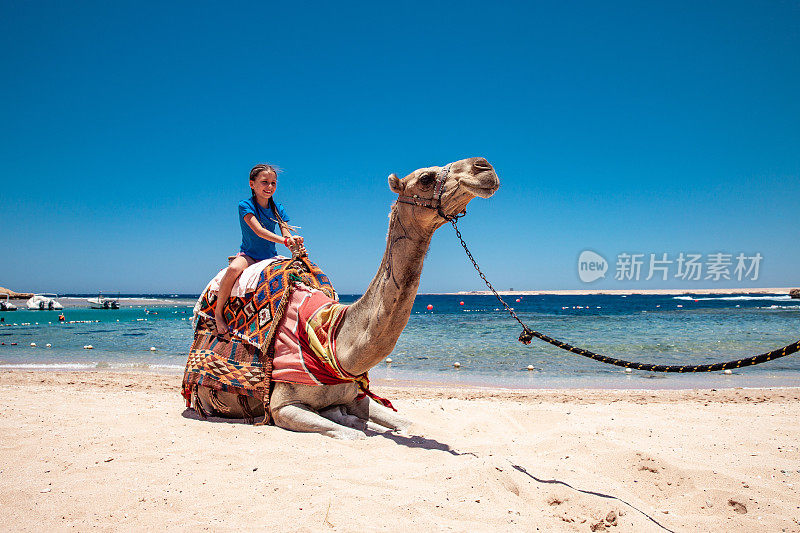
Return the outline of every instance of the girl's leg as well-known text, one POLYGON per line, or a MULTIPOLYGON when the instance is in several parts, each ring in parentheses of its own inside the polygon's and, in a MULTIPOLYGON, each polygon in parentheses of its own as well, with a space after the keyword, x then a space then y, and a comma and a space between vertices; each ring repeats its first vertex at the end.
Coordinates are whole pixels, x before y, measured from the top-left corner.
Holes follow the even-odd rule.
POLYGON ((241 255, 233 259, 220 282, 215 309, 215 324, 218 335, 223 335, 228 333, 229 329, 223 315, 224 308, 227 303, 231 293, 232 288, 235 282, 246 267, 254 264, 255 260, 245 255, 241 255))

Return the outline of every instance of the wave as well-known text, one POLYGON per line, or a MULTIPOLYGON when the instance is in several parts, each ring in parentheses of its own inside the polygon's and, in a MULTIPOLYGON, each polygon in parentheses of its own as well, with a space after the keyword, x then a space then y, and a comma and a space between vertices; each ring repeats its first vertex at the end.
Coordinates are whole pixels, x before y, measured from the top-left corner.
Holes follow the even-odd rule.
POLYGON ((10 364, 0 364, 0 369, 30 369, 34 370, 49 369, 70 370, 97 369, 97 363, 12 363, 10 364))
MULTIPOLYGON (((127 296, 105 295, 104 297, 107 299, 122 301, 160 302, 164 302, 173 304, 177 301, 185 300, 188 301, 196 301, 197 297, 185 296, 171 296, 167 295, 161 296, 154 296, 150 295, 146 296, 127 296)), ((88 298, 97 298, 96 294, 92 296, 60 296, 56 299, 60 301, 81 302, 86 302, 88 298)))
POLYGON ((156 370, 184 370, 185 365, 146 363, 118 363, 112 364, 105 362, 90 363, 0 363, 0 370, 94 370, 98 369, 117 370, 127 369, 156 370))
POLYGON ((163 364, 150 364, 148 368, 155 369, 178 370, 183 371, 186 365, 163 364))
POLYGON ((133 362, 132 362, 121 362, 108 364, 107 368, 118 369, 158 369, 181 370, 185 370, 185 365, 180 365, 164 363, 133 362))
POLYGON ((176 299, 190 300, 194 301, 195 299, 189 297, 181 298, 175 298, 166 296, 160 297, 155 297, 149 296, 147 297, 125 297, 113 298, 122 301, 142 301, 163 302, 174 303, 176 299))
POLYGON ((757 301, 761 300, 772 301, 788 301, 793 299, 787 295, 764 295, 762 296, 735 296, 713 297, 685 296, 674 296, 673 299, 691 301, 757 301))

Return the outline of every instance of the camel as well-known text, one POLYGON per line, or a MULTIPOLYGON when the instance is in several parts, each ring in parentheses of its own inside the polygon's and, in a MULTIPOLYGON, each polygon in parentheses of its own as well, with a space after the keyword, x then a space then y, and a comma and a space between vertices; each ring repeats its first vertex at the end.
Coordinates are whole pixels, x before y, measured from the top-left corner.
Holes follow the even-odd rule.
MULTIPOLYGON (((386 249, 377 272, 362 297, 350 306, 336 334, 336 355, 342 368, 352 375, 361 375, 378 364, 391 353, 408 321, 420 280, 424 259, 435 231, 454 216, 465 211, 467 205, 474 197, 489 198, 499 189, 499 180, 493 168, 485 158, 475 157, 453 162, 443 167, 429 167, 418 169, 402 179, 393 174, 388 177, 389 187, 399 197, 390 210, 386 249)), ((328 385, 307 385, 278 382, 273 387, 269 404, 270 414, 276 426, 300 432, 315 432, 338 439, 356 439, 366 437, 365 430, 392 431, 407 434, 411 423, 392 410, 367 396, 357 400, 358 388, 356 383, 328 385)), ((201 404, 214 405, 215 411, 231 418, 245 418, 244 409, 237 394, 222 392, 211 395, 209 388, 200 386, 196 398, 201 404)), ((260 404, 249 398, 251 413, 259 409, 260 404)))

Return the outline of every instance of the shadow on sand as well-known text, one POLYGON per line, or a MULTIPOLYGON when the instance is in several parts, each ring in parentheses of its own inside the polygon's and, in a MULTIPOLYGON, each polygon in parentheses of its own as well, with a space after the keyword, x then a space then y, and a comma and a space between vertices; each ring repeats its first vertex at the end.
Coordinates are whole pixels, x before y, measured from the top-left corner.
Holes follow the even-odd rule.
MULTIPOLYGON (((215 416, 209 416, 206 418, 202 418, 194 409, 186 408, 181 415, 182 417, 187 419, 214 423, 239 424, 254 425, 249 423, 246 419, 238 418, 227 418, 215 416)), ((264 417, 259 417, 260 419, 264 417)), ((258 422, 257 418, 256 422, 258 422)))
POLYGON ((420 436, 412 435, 405 435, 394 433, 390 431, 380 433, 372 432, 366 433, 371 436, 371 434, 380 435, 400 445, 412 448, 443 451, 455 456, 464 456, 469 455, 477 457, 476 453, 470 452, 460 452, 451 448, 448 444, 443 443, 436 440, 420 436))
MULTIPOLYGON (((395 433, 389 430, 383 432, 366 429, 364 432, 368 437, 379 436, 389 439, 400 445, 412 448, 443 451, 451 454, 455 456, 469 455, 476 456, 473 452, 459 452, 453 449, 447 444, 438 441, 434 439, 412 435, 403 435, 395 433)), ((248 424, 246 420, 242 419, 218 417, 216 416, 209 416, 204 419, 193 409, 187 408, 182 412, 182 416, 187 419, 214 423, 235 424, 248 424)))

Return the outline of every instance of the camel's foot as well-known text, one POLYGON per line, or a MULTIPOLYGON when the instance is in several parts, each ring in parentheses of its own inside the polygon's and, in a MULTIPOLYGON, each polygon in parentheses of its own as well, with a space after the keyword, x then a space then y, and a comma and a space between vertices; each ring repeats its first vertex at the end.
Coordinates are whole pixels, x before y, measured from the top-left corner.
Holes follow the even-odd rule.
POLYGON ((357 402, 349 411, 354 415, 369 422, 371 430, 374 426, 378 426, 377 431, 384 431, 389 429, 396 433, 405 436, 409 436, 412 423, 391 409, 366 396, 357 402))
POLYGON ((369 421, 367 423, 367 429, 377 433, 386 434, 390 433, 398 436, 410 438, 412 435, 410 428, 389 428, 385 426, 369 421))
MULTIPOLYGON (((348 412, 348 407, 341 405, 337 405, 320 411, 320 415, 341 425, 361 431, 368 430, 378 433, 385 433, 388 431, 401 436, 410 437, 410 433, 411 423, 391 411, 395 416, 391 418, 393 427, 385 424, 390 423, 386 418, 382 418, 384 424, 381 424, 371 419, 366 420, 348 412)), ((373 409, 372 415, 373 417, 377 414, 373 409)), ((352 404, 349 408, 354 411, 352 404)))
MULTIPOLYGON (((314 432, 338 439, 349 440, 361 439, 366 437, 364 432, 341 424, 323 416, 305 404, 288 404, 272 410, 273 421, 277 426, 299 432, 314 432)), ((348 415, 337 414, 332 407, 323 411, 328 415, 336 418, 345 422, 350 422, 349 418, 344 418, 348 415)))
POLYGON ((394 429, 393 431, 391 432, 397 435, 402 437, 409 438, 413 435, 411 426, 409 423, 409 425, 394 429))
POLYGON ((349 431, 337 431, 331 434, 325 433, 326 435, 339 440, 359 440, 366 439, 367 435, 360 431, 347 428, 349 431))
POLYGON ((336 423, 362 432, 367 428, 368 422, 348 413, 342 405, 336 405, 320 411, 319 414, 323 417, 336 423))

